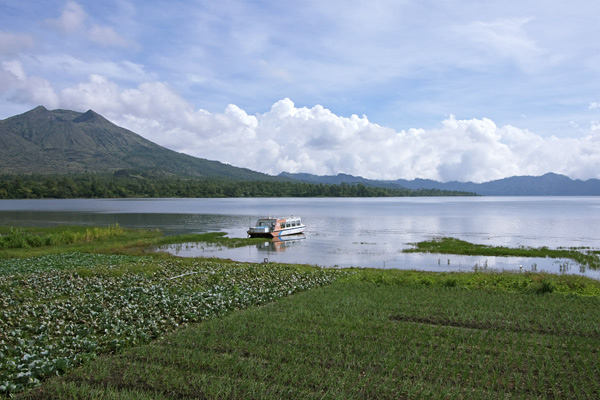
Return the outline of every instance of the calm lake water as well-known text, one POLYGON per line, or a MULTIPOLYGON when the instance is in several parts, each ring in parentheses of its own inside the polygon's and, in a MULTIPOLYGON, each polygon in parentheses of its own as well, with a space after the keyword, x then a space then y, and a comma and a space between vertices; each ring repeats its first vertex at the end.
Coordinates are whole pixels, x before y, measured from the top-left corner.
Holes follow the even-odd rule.
POLYGON ((411 243, 446 236, 488 245, 546 247, 600 247, 600 197, 427 197, 423 198, 354 198, 180 199, 151 199, 21 200, 0 200, 0 224, 15 226, 49 226, 63 224, 107 225, 116 223, 127 227, 160 228, 169 234, 223 231, 230 237, 246 237, 246 230, 260 216, 301 216, 307 227, 305 235, 300 239, 274 243, 266 240, 262 245, 227 250, 219 246, 188 244, 173 247, 168 250, 182 256, 213 256, 243 261, 262 262, 266 259, 272 262, 305 263, 323 266, 395 268, 440 271, 473 269, 475 265, 496 269, 560 271, 560 266, 568 262, 567 273, 582 273, 600 280, 600 271, 585 271, 573 262, 566 260, 494 257, 476 257, 402 253, 411 243))

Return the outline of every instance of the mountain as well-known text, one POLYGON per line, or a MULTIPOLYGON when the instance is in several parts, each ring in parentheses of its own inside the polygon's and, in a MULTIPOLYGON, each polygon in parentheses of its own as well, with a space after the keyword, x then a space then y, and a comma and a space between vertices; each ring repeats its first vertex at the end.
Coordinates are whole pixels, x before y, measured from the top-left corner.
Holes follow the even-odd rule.
POLYGON ((284 172, 278 176, 313 183, 342 183, 355 184, 360 183, 370 186, 392 188, 423 189, 431 189, 472 192, 488 196, 561 196, 577 195, 582 196, 592 195, 596 196, 600 195, 600 179, 590 179, 585 181, 573 180, 566 176, 553 173, 548 173, 542 176, 535 177, 531 176, 517 176, 483 183, 463 182, 448 182, 444 183, 432 180, 421 179, 407 180, 400 179, 396 180, 370 180, 365 178, 342 174, 334 176, 320 176, 308 174, 296 174, 284 172))
POLYGON ((482 195, 491 196, 569 196, 577 195, 580 196, 596 195, 600 195, 600 180, 596 179, 590 179, 585 181, 579 180, 575 180, 563 175, 552 173, 548 173, 541 176, 518 176, 500 179, 478 184, 470 182, 452 182, 442 183, 434 181, 422 180, 412 180, 414 181, 398 180, 394 182, 412 189, 415 186, 435 188, 443 188, 447 190, 461 190, 472 191, 482 195))
POLYGON ((139 135, 112 123, 92 110, 82 113, 65 110, 56 110, 50 111, 40 105, 31 111, 0 121, 0 174, 30 173, 59 174, 92 172, 99 173, 113 173, 120 170, 143 172, 166 176, 209 177, 232 178, 246 180, 274 180, 274 177, 247 169, 234 167, 220 162, 197 158, 167 149, 143 138, 139 135))

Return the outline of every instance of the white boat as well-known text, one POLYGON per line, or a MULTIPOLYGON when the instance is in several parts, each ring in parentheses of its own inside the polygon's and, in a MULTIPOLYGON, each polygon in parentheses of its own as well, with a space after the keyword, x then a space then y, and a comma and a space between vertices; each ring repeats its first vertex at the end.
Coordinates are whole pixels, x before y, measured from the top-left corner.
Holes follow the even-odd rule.
POLYGON ((292 217, 285 218, 277 218, 267 217, 258 219, 254 227, 250 227, 247 232, 250 237, 280 237, 290 235, 302 234, 305 230, 305 226, 302 222, 300 217, 292 217))

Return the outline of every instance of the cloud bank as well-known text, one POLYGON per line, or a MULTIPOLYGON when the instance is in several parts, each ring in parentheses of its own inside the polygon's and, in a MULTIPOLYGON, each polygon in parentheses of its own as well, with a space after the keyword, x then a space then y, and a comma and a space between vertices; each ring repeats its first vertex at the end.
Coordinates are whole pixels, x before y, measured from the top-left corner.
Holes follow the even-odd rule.
MULTIPOLYGON (((223 162, 271 174, 277 174, 283 171, 313 173, 318 175, 345 173, 374 179, 425 178, 446 181, 450 180, 481 182, 516 175, 537 175, 554 172, 581 179, 600 178, 600 124, 594 122, 577 138, 544 137, 514 126, 498 126, 490 118, 460 119, 450 116, 431 129, 416 128, 399 131, 373 123, 365 116, 340 116, 320 105, 299 108, 288 97, 275 102, 269 110, 251 115, 236 105, 228 105, 223 112, 215 113, 196 109, 165 82, 144 82, 135 88, 122 88, 116 83, 101 75, 91 75, 87 81, 57 92, 42 78, 28 77, 19 62, 3 62, 1 74, 11 86, 14 97, 24 102, 37 102, 46 106, 84 111, 91 108, 116 123, 168 148, 195 156, 223 162)), ((597 107, 590 107, 589 113, 598 113, 597 107)))

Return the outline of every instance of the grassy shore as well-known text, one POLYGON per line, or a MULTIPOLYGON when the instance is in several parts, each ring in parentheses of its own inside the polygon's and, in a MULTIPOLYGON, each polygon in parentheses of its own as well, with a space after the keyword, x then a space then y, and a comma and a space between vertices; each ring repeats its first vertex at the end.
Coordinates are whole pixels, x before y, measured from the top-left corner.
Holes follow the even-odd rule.
POLYGON ((0 260, 0 392, 23 399, 95 399, 250 398, 329 399, 372 398, 406 399, 600 398, 600 282, 580 276, 497 272, 448 273, 361 269, 335 270, 296 265, 256 264, 147 255, 140 244, 162 242, 159 234, 125 232, 112 238, 101 235, 87 242, 46 246, 47 254, 27 257, 25 252, 0 260), (90 253, 102 249, 105 254, 90 253))
POLYGON ((72 252, 112 253, 136 255, 152 254, 156 256, 155 248, 166 245, 190 242, 205 242, 233 248, 262 243, 265 239, 253 238, 228 238, 224 232, 216 232, 197 234, 187 234, 166 236, 158 230, 130 229, 121 227, 117 225, 101 227, 73 226, 15 228, 15 227, 0 226, 0 259, 72 252))

